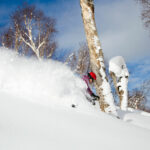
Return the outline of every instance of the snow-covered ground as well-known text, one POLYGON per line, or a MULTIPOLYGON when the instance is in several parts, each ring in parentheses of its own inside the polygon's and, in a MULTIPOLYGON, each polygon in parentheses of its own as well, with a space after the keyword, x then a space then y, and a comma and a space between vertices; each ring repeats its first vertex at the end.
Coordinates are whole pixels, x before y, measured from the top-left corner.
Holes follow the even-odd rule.
POLYGON ((8 52, 4 48, 0 48, 0 150, 76 150, 100 150, 98 149, 106 150, 135 150, 149 150, 150 134, 150 114, 148 113, 137 111, 130 109, 127 112, 117 109, 121 119, 118 119, 112 116, 106 114, 100 111, 98 104, 95 106, 91 105, 86 99, 84 95, 86 84, 72 73, 69 68, 62 64, 54 61, 44 62, 39 62, 33 59, 18 58, 14 53, 8 52), (71 107, 72 104, 76 104, 76 108, 71 107))

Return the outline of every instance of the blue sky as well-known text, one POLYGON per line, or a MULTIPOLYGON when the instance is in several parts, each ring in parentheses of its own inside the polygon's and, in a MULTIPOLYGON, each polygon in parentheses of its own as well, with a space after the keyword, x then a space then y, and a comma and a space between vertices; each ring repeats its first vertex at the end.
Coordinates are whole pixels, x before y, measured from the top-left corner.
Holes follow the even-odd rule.
MULTIPOLYGON (((122 55, 125 59, 128 65, 129 70, 131 73, 129 85, 130 88, 134 88, 138 86, 143 80, 150 78, 150 45, 150 33, 145 29, 141 20, 141 7, 133 0, 95 0, 95 14, 97 27, 103 50, 106 60, 108 60, 112 57, 118 55, 122 55)), ((82 21, 79 0, 25 0, 29 3, 36 4, 38 8, 42 9, 47 15, 56 18, 57 24, 57 28, 58 32, 57 37, 59 49, 65 51, 74 50, 78 49, 79 43, 86 40, 82 21)), ((24 1, 20 0, 0 0, 0 29, 7 26, 9 21, 9 16, 13 10, 14 11, 17 6, 21 5, 24 1)))

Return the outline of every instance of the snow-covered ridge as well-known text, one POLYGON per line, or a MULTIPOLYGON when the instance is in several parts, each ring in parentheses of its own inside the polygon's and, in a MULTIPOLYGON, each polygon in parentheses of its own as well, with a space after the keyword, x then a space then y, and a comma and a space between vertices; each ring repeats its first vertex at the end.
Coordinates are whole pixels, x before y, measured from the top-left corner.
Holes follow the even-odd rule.
POLYGON ((22 96, 31 100, 32 102, 35 101, 42 104, 47 105, 59 104, 62 105, 71 106, 71 104, 75 104, 82 107, 86 107, 85 103, 88 103, 86 102, 84 94, 86 87, 85 83, 79 78, 75 76, 71 70, 68 67, 61 63, 56 61, 51 60, 47 61, 39 61, 35 59, 21 58, 14 52, 5 48, 0 47, 0 52, 0 91, 4 91, 8 93, 12 93, 18 96, 22 96))

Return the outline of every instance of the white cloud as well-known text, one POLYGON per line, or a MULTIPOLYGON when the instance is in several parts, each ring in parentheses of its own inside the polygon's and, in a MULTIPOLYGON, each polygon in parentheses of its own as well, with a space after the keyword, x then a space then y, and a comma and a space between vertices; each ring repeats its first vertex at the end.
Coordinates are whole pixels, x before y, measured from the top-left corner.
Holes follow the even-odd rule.
POLYGON ((149 80, 150 78, 150 59, 147 57, 148 58, 144 58, 144 59, 133 62, 130 64, 128 64, 130 74, 129 81, 129 85, 130 89, 139 88, 142 83, 146 80, 149 80))
POLYGON ((138 6, 134 1, 124 0, 125 1, 115 2, 111 4, 104 5, 100 5, 100 3, 96 6, 97 12, 96 10, 96 15, 97 27, 101 29, 100 36, 102 42, 102 46, 105 54, 105 56, 109 58, 116 55, 123 55, 128 61, 149 55, 150 56, 149 50, 150 44, 150 39, 148 35, 148 31, 145 31, 143 24, 140 17, 140 11, 141 11, 138 6))
POLYGON ((83 26, 81 15, 81 13, 79 1, 65 1, 59 5, 58 3, 52 4, 51 3, 47 4, 39 4, 39 7, 43 9, 47 14, 48 15, 55 17, 57 22, 58 36, 57 36, 59 47, 65 49, 73 49, 78 47, 78 43, 84 40, 85 40, 85 36, 83 26))
MULTIPOLYGON (((103 3, 97 0, 95 0, 95 11, 97 28, 99 32, 101 42, 105 57, 110 58, 117 55, 123 55, 127 61, 131 61, 133 59, 138 59, 150 55, 149 50, 150 44, 150 40, 148 31, 145 31, 143 24, 140 17, 141 10, 135 1, 126 0, 120 1, 113 1, 110 3, 103 3)), ((68 48, 77 47, 80 41, 86 40, 83 26, 80 7, 79 3, 77 2, 73 4, 69 3, 68 5, 66 2, 61 13, 58 12, 56 16, 58 21, 58 29, 60 30, 58 38, 59 40, 59 46, 62 48, 68 48)))
MULTIPOLYGON (((117 0, 107 1, 103 1, 95 0, 95 10, 96 22, 99 35, 104 53, 105 58, 108 59, 114 56, 118 55, 122 55, 126 61, 130 61, 140 59, 146 56, 150 56, 149 50, 150 44, 150 39, 148 31, 144 27, 140 17, 141 11, 139 5, 135 1, 127 0, 123 0, 121 1, 117 0)), ((80 6, 79 1, 62 1, 59 3, 38 3, 38 6, 44 10, 46 14, 55 17, 57 20, 58 37, 57 35, 58 42, 60 49, 73 49, 78 47, 78 43, 82 41, 86 40, 83 25, 81 14, 81 10, 80 6)), ((7 13, 8 9, 0 9, 1 16, 0 20, 5 21, 2 20, 3 12, 7 13)))

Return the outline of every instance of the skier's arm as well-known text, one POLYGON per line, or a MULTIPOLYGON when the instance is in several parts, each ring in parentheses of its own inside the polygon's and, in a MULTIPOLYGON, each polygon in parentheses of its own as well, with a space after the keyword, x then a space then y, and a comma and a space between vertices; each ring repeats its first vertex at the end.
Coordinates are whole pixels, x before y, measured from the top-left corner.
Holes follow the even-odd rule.
POLYGON ((97 99, 101 98, 93 93, 91 95, 95 100, 99 100, 97 99))
POLYGON ((90 95, 91 97, 93 93, 89 87, 88 86, 87 91, 90 95))
POLYGON ((98 100, 99 98, 99 96, 95 95, 89 87, 88 86, 87 90, 90 95, 94 100, 98 100))

